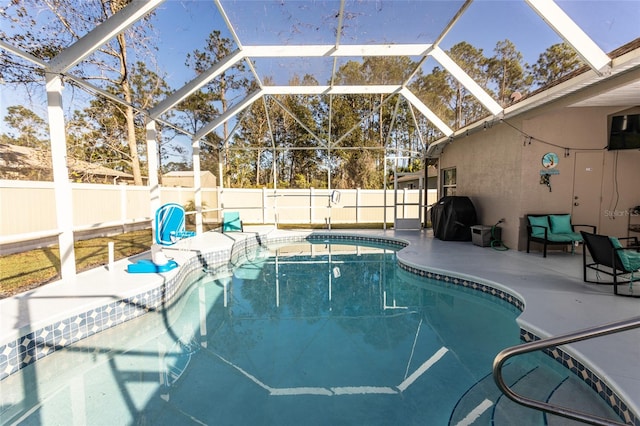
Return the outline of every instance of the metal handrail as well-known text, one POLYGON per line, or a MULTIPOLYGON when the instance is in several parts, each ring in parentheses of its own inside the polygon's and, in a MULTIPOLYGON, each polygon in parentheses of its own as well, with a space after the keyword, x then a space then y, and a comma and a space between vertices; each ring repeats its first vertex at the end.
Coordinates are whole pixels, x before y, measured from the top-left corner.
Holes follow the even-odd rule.
POLYGON ((615 322, 553 337, 530 342, 502 350, 496 357, 493 364, 493 376, 498 387, 507 397, 519 404, 542 411, 594 425, 622 425, 626 423, 619 423, 597 416, 557 405, 539 401, 522 396, 516 393, 505 383, 502 373, 502 368, 505 362, 511 357, 555 346, 563 345, 589 339, 633 329, 640 328, 640 316, 622 321, 615 322))

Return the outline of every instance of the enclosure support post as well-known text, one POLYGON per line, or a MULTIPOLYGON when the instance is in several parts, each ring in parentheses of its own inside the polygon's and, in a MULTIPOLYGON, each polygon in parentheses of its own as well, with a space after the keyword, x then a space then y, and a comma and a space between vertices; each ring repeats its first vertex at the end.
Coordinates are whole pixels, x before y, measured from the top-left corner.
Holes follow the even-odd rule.
POLYGON ((266 224, 267 210, 267 191, 266 187, 262 187, 262 224, 266 224))
POLYGON ((122 224, 122 231, 127 233, 127 225, 126 227, 128 210, 127 209, 127 191, 125 185, 120 185, 119 189, 120 199, 120 220, 122 224))
POLYGON ((312 186, 309 190, 309 207, 310 205, 309 212, 309 224, 313 224, 314 218, 314 198, 315 194, 314 189, 312 186))
POLYGON ((221 149, 218 152, 218 171, 219 175, 218 182, 218 212, 220 223, 224 222, 223 221, 223 216, 224 202, 222 198, 224 195, 223 189, 224 185, 223 181, 222 158, 223 153, 221 149))
POLYGON ((200 156, 199 140, 194 140, 192 144, 193 184, 194 198, 194 204, 196 211, 195 217, 196 231, 197 234, 203 234, 202 207, 202 190, 201 179, 200 156))
POLYGON ((358 225, 361 221, 361 214, 360 210, 361 200, 361 188, 356 188, 356 222, 358 225))
POLYGON ((61 270, 61 279, 75 278, 76 274, 73 228, 73 213, 72 192, 68 169, 66 149, 67 148, 64 116, 62 102, 63 81, 61 76, 47 73, 46 78, 47 104, 50 137, 55 199, 56 205, 57 226, 60 232, 58 236, 61 270))
POLYGON ((385 150, 385 155, 383 161, 384 162, 383 169, 383 229, 386 230, 387 228, 387 200, 386 202, 387 194, 387 173, 386 156, 386 152, 385 150))
POLYGON ((155 120, 148 120, 146 124, 146 138, 147 150, 148 172, 148 183, 150 194, 150 213, 152 228, 153 242, 156 243, 155 238, 155 212, 160 208, 161 202, 158 172, 158 153, 156 125, 155 120))

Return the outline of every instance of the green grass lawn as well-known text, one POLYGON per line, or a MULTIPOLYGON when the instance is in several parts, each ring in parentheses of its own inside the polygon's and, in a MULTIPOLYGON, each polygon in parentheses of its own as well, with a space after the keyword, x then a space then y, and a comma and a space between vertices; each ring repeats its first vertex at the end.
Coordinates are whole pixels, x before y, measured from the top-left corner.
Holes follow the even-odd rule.
MULTIPOLYGON (((49 247, 0 257, 0 299, 31 289, 60 278, 60 263, 58 246, 49 247)), ((81 271, 108 264, 108 242, 114 242, 115 261, 124 258, 149 250, 152 243, 152 234, 151 229, 138 231, 121 234, 116 236, 77 241, 75 244, 76 268, 81 271)))

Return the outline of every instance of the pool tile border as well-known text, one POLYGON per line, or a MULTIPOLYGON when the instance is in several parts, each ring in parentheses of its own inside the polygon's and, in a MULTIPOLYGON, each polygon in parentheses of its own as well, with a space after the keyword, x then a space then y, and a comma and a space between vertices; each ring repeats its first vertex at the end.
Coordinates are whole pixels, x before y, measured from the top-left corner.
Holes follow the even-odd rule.
MULTIPOLYGON (((640 426, 640 418, 634 414, 620 397, 608 386, 606 382, 582 363, 564 351, 556 347, 552 347, 543 351, 549 356, 564 367, 573 373, 593 390, 629 425, 640 426)), ((473 290, 495 297, 510 304, 520 311, 524 311, 525 305, 523 301, 506 291, 475 281, 428 270, 427 268, 420 268, 406 264, 398 260, 399 268, 416 275, 473 290)), ((364 241, 375 243, 390 243, 389 239, 382 238, 326 234, 314 234, 313 239, 319 238, 330 239, 364 241)), ((531 331, 520 328, 520 338, 523 343, 542 339, 531 331)), ((390 242, 400 249, 408 244, 395 240, 390 242)))
POLYGON ((97 307, 85 312, 77 314, 30 332, 14 340, 0 346, 0 380, 1 380, 44 357, 64 347, 95 334, 158 309, 178 295, 181 288, 191 274, 200 270, 204 265, 214 267, 227 264, 229 257, 229 250, 202 254, 192 258, 181 267, 176 274, 163 285, 135 295, 97 307))
MULTIPOLYGON (((622 399, 608 386, 606 382, 593 372, 589 368, 566 352, 557 347, 553 347, 542 351, 567 369, 584 382, 604 400, 623 420, 629 425, 640 426, 640 419, 633 413, 622 399)), ((480 283, 450 275, 432 272, 427 270, 406 265, 399 261, 400 268, 420 276, 468 288, 496 297, 509 303, 520 311, 524 311, 524 302, 505 291, 480 283)), ((520 328, 520 340, 524 343, 542 339, 530 331, 520 328)))
POLYGON ((509 293, 491 286, 470 280, 448 275, 410 266, 399 261, 399 267, 406 271, 419 276, 459 286, 486 294, 492 296, 510 304, 520 311, 524 311, 524 304, 521 300, 509 293))
MULTIPOLYGON (((629 409, 625 403, 605 382, 582 363, 558 347, 552 347, 542 351, 574 374, 585 383, 605 401, 621 418, 625 423, 636 426, 640 425, 640 419, 629 409)), ((521 340, 525 343, 540 340, 535 334, 521 328, 520 333, 521 340)))
MULTIPOLYGON (((202 269, 212 269, 229 264, 234 254, 235 243, 233 249, 198 254, 183 265, 176 274, 163 285, 139 294, 78 314, 31 332, 15 340, 0 346, 0 380, 10 375, 65 346, 69 345, 92 335, 160 308, 173 299, 191 274, 202 269)), ((640 418, 635 415, 618 395, 599 377, 583 364, 564 351, 556 347, 545 350, 545 353, 568 369, 589 386, 629 425, 640 426, 640 418)), ((265 246, 305 241, 331 240, 360 242, 387 245, 399 250, 405 247, 409 244, 398 239, 347 234, 315 232, 305 236, 298 235, 268 238, 256 234, 254 238, 249 237, 243 240, 244 250, 265 246)), ((492 296, 510 304, 520 311, 524 310, 524 302, 510 293, 486 284, 463 278, 409 265, 398 260, 399 267, 411 274, 459 286, 492 296)), ((523 342, 538 340, 541 338, 526 329, 520 328, 520 337, 523 342)))

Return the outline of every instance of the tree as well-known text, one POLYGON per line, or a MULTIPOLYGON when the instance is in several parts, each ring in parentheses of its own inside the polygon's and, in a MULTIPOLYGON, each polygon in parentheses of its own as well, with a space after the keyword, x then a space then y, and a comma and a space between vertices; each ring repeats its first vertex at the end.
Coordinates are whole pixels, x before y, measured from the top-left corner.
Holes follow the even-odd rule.
MULTIPOLYGON (((199 90, 177 105, 176 108, 179 112, 177 116, 182 127, 191 132, 195 133, 207 123, 213 120, 220 113, 213 103, 213 94, 205 91, 199 90)), ((210 132, 199 141, 201 170, 209 170, 218 178, 218 171, 220 149, 222 142, 221 138, 215 133, 210 132)))
MULTIPOLYGON (((123 105, 102 97, 96 97, 90 101, 88 106, 81 110, 77 110, 67 122, 67 143, 69 153, 75 157, 94 163, 98 163, 116 170, 132 173, 132 161, 128 133, 129 107, 123 105)), ((167 86, 163 79, 148 69, 144 63, 139 62, 131 66, 130 87, 130 98, 134 106, 143 109, 150 107, 168 92, 167 86)), ((134 140, 146 140, 146 135, 144 123, 141 116, 134 116, 134 140)), ((136 144, 136 152, 139 158, 144 158, 146 153, 142 144, 136 144)), ((119 89, 111 84, 106 90, 117 96, 119 89)), ((161 135, 159 139, 159 145, 162 153, 164 145, 161 135)), ((167 158, 166 152, 161 158, 167 158)), ((160 128, 158 134, 163 135, 160 128)))
MULTIPOLYGON (((144 62, 138 61, 131 67, 130 80, 132 102, 134 106, 142 110, 147 110, 164 98, 170 94, 170 89, 163 77, 148 68, 144 62)), ((168 147, 169 139, 165 136, 165 128, 160 123, 156 123, 157 138, 159 154, 159 165, 162 170, 163 160, 168 160, 171 151, 176 151, 180 154, 180 147, 176 146, 168 147)), ((135 128, 135 136, 137 140, 146 140, 146 128, 144 118, 139 115, 134 116, 135 128)), ((146 149, 142 149, 139 153, 140 158, 147 156, 146 149)), ((141 148, 147 148, 143 144, 141 148)), ((167 115, 169 118, 172 114, 167 115)))
MULTIPOLYGON (((13 26, 11 34, 2 33, 8 42, 25 47, 26 51, 41 59, 48 60, 54 57, 65 48, 128 5, 134 0, 87 0, 79 2, 44 0, 26 0, 22 2, 11 2, 10 7, 2 10, 3 17, 10 18, 13 26), (29 16, 35 16, 41 12, 49 19, 41 19, 37 22, 29 16)), ((134 97, 131 79, 134 73, 130 52, 135 49, 137 57, 153 58, 154 41, 149 35, 150 28, 149 15, 108 42, 74 68, 73 74, 111 89, 129 105, 133 103, 134 97)), ((136 185, 143 185, 136 133, 135 113, 133 106, 123 106, 122 110, 125 118, 124 126, 129 156, 130 165, 136 185)), ((9 55, 3 54, 0 58, 3 66, 2 77, 11 81, 28 85, 42 80, 42 71, 13 58, 9 55)))
POLYGON ((123 142, 126 138, 124 131, 122 114, 116 112, 117 107, 103 98, 96 98, 90 102, 90 105, 82 110, 76 110, 71 118, 67 122, 67 151, 74 158, 78 158, 93 163, 98 163, 112 169, 130 173, 126 146, 123 142))
POLYGON ((167 162, 163 167, 163 172, 166 173, 173 171, 192 171, 192 167, 190 165, 180 162, 167 162))
MULTIPOLYGON (((454 89, 447 83, 447 72, 436 65, 431 73, 417 77, 412 83, 411 89, 418 98, 435 114, 446 123, 453 123, 455 120, 454 112, 449 106, 454 94, 454 89)), ((423 127, 421 131, 427 141, 432 141, 442 136, 442 132, 429 122, 424 122, 423 127)))
MULTIPOLYGON (((32 29, 37 27, 37 22, 31 15, 30 10, 34 3, 26 2, 12 1, 0 8, 0 16, 3 20, 3 24, 0 28, 0 39, 12 45, 16 46, 33 55, 44 60, 49 60, 62 50, 62 40, 44 45, 37 41, 38 37, 32 29)), ((45 73, 39 67, 28 61, 11 54, 4 49, 0 49, 0 80, 7 84, 22 84, 29 93, 32 88, 41 89, 45 73)))
MULTIPOLYGON (((486 114, 483 107, 467 89, 451 75, 447 79, 449 84, 453 89, 453 95, 450 106, 454 112, 455 118, 453 125, 456 129, 466 126, 468 124, 481 118, 486 114)), ((486 90, 488 90, 487 84, 488 80, 486 72, 488 61, 484 55, 482 49, 478 49, 466 42, 460 42, 452 47, 448 52, 449 56, 477 83, 486 90)))
POLYGON ((35 148, 43 148, 46 144, 48 137, 48 127, 45 121, 31 110, 20 105, 16 105, 7 107, 7 115, 3 118, 9 127, 15 130, 12 136, 12 144, 35 148))
MULTIPOLYGON (((213 81, 209 83, 187 101, 181 104, 180 109, 191 114, 196 124, 209 122, 216 116, 227 111, 229 107, 229 96, 233 93, 247 94, 249 85, 247 78, 242 75, 245 69, 245 65, 241 62, 236 64, 213 81), (219 113, 213 103, 220 104, 219 113), (201 117, 194 117, 197 113, 201 117), (207 121, 200 121, 206 117, 207 121)), ((209 35, 203 50, 197 49, 187 55, 186 65, 194 70, 196 74, 200 74, 229 55, 232 51, 232 43, 230 39, 222 37, 220 31, 214 30, 209 35)), ((228 146, 229 136, 228 124, 226 121, 223 125, 223 132, 222 141, 224 145, 225 159, 229 156, 228 146)), ((225 161, 225 174, 229 174, 229 164, 225 161)), ((230 186, 230 177, 227 175, 227 186, 230 186)))
MULTIPOLYGON (((382 186, 384 157, 386 150, 393 148, 399 151, 411 150, 414 145, 417 128, 415 127, 410 105, 402 100, 396 95, 384 94, 380 95, 350 95, 336 96, 332 97, 331 132, 331 141, 341 141, 332 152, 333 157, 327 160, 336 167, 334 183, 336 187, 378 188, 382 186), (339 148, 367 147, 361 150, 339 148)), ((337 70, 334 79, 337 84, 404 84, 418 65, 406 57, 368 57, 361 62, 349 61, 337 70)))
POLYGON ((497 86, 497 98, 499 103, 504 107, 511 103, 511 95, 517 91, 524 95, 531 83, 531 78, 526 76, 524 70, 522 63, 522 55, 511 41, 506 39, 497 43, 494 51, 496 55, 489 59, 487 70, 490 80, 497 86))
POLYGON ((265 159, 263 155, 271 146, 271 138, 267 113, 264 106, 265 102, 260 101, 252 104, 243 117, 242 125, 235 139, 235 145, 240 145, 242 140, 252 152, 252 158, 245 163, 253 168, 251 180, 255 187, 259 187, 264 181, 261 172, 264 166, 269 167, 269 164, 265 164, 265 159))
POLYGON ((564 76, 581 67, 583 64, 580 58, 575 51, 567 44, 563 42, 551 46, 544 51, 539 57, 538 62, 529 68, 532 78, 534 84, 541 86, 545 86, 552 83, 564 76))
MULTIPOLYGON (((319 149, 326 145, 326 141, 320 142, 317 137, 322 138, 322 130, 315 118, 321 103, 319 96, 287 95, 285 96, 277 96, 285 110, 278 109, 277 122, 281 124, 277 133, 277 146, 289 149, 282 153, 283 164, 288 167, 281 177, 286 178, 287 186, 292 187, 307 187, 316 180, 319 173, 319 149)), ((295 86, 302 85, 316 85, 319 83, 310 75, 306 75, 301 78, 295 74, 289 81, 289 85, 295 86)))

